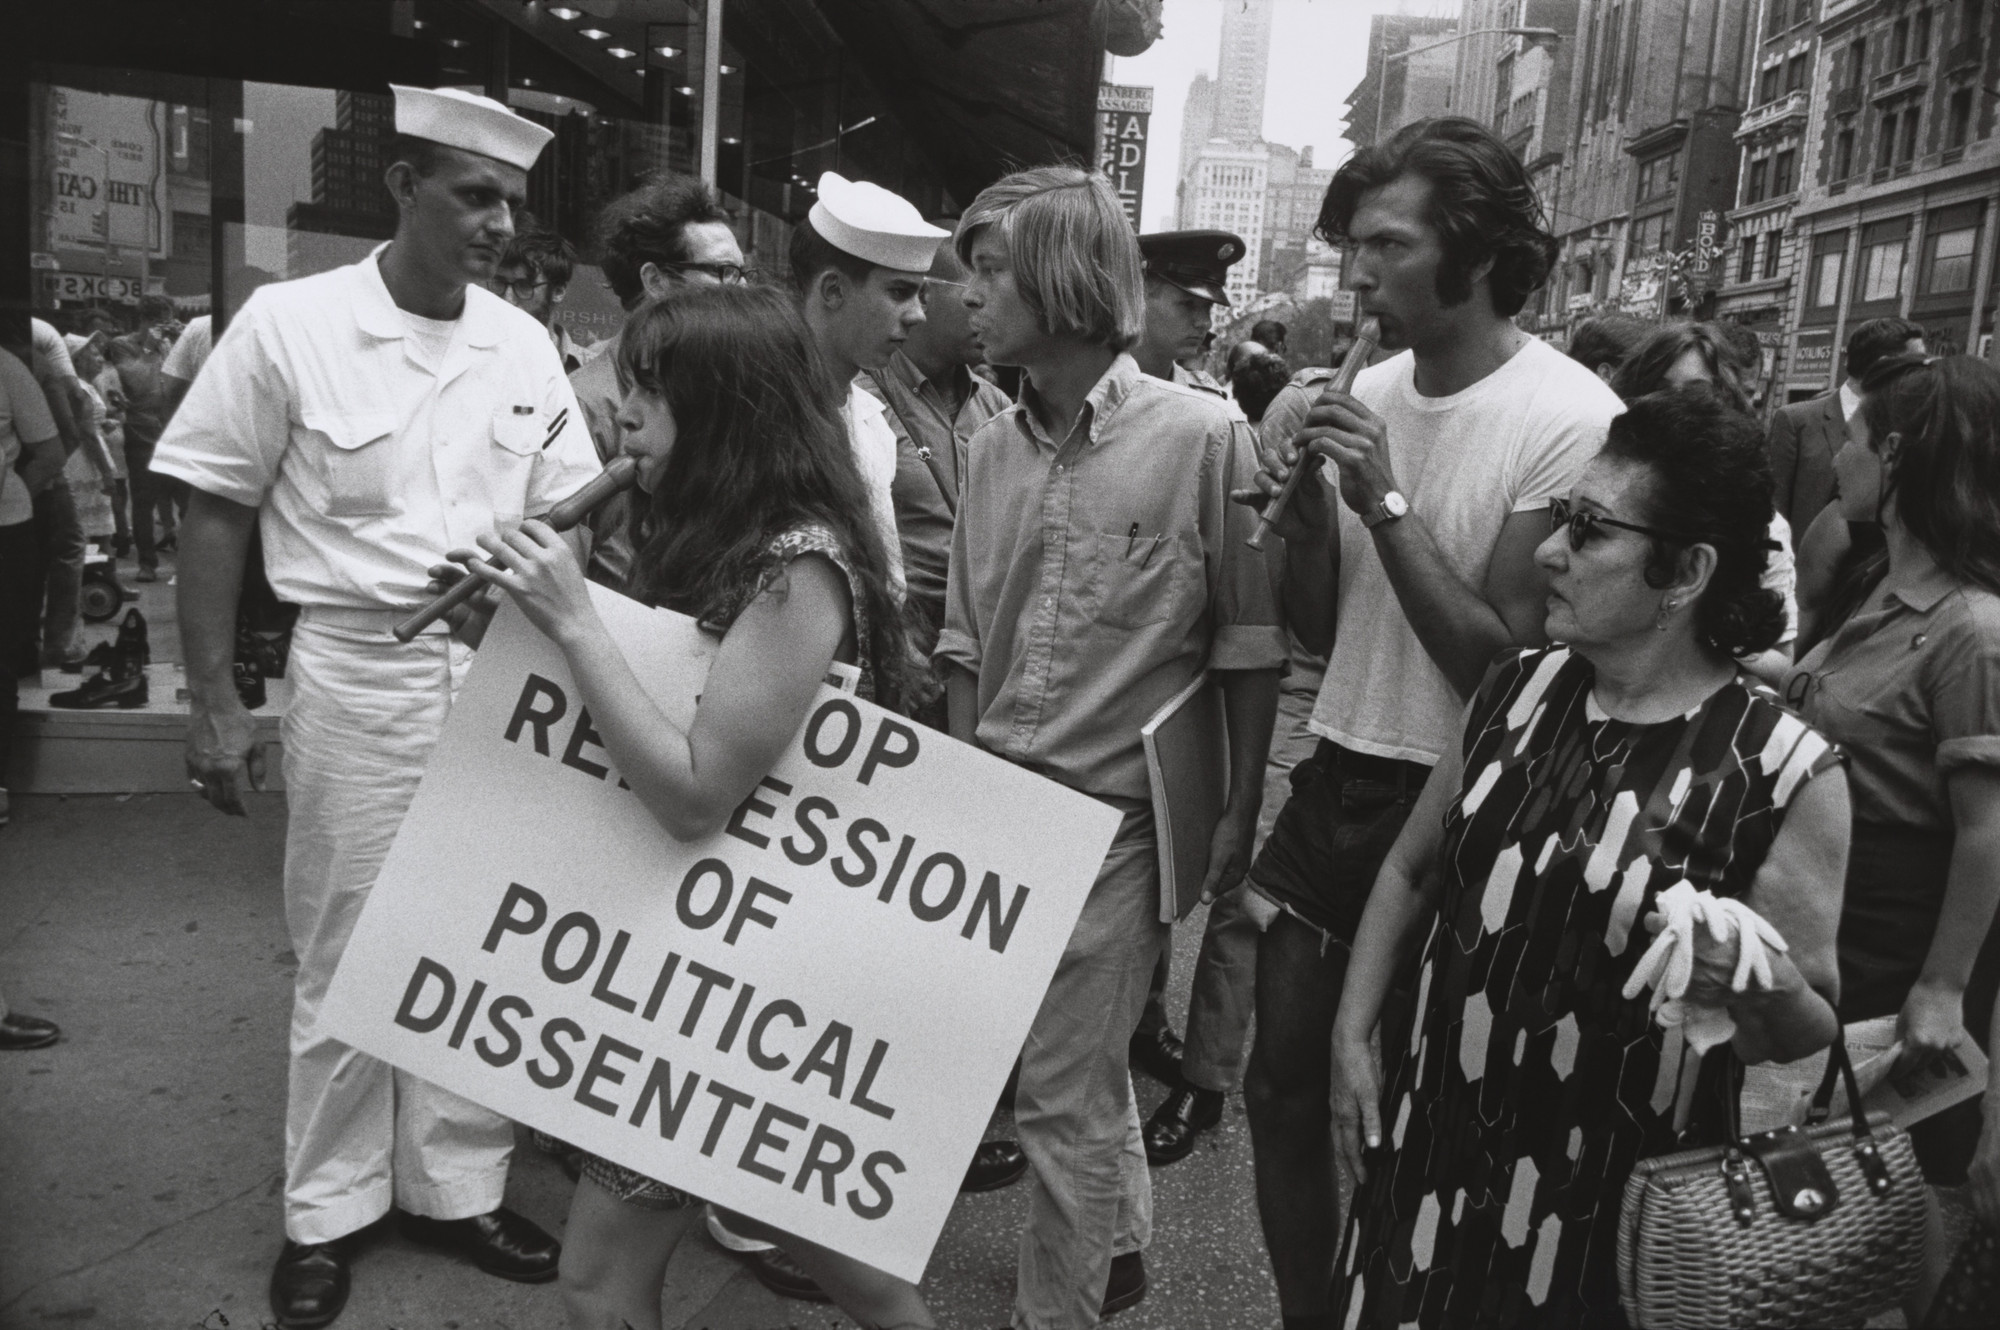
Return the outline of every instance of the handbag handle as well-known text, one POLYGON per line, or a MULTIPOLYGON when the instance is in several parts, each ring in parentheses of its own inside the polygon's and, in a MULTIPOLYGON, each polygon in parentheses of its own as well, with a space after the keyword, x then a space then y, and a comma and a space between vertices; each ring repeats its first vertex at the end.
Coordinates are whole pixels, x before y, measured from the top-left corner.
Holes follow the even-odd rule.
POLYGON ((1845 1023, 1838 1023, 1834 1042, 1829 1051, 1827 1066, 1809 1107, 1807 1120, 1809 1124, 1817 1124, 1829 1117, 1836 1073, 1840 1076, 1847 1092, 1854 1153, 1872 1192, 1879 1196, 1887 1193, 1891 1185, 1886 1162, 1882 1159, 1871 1129, 1845 1042, 1845 1023))

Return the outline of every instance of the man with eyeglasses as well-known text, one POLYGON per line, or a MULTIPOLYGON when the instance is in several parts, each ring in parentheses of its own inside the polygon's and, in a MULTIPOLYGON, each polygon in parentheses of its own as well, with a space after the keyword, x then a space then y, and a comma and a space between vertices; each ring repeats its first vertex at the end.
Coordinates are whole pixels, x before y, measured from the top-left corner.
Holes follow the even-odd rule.
POLYGON ((837 383, 848 386, 847 420, 849 435, 890 565, 891 583, 900 591, 905 588, 905 571, 893 492, 898 469, 897 439, 880 400, 859 384, 861 372, 883 370, 926 318, 924 288, 940 244, 951 233, 926 223, 913 204, 882 187, 825 171, 816 185, 817 198, 806 219, 794 228, 788 256, 791 281, 809 329, 837 383))
MULTIPOLYGON (((628 314, 693 285, 739 284, 746 280, 745 259, 723 207, 713 188, 696 178, 669 173, 616 199, 604 208, 597 227, 604 279, 628 314)), ((617 415, 629 386, 619 366, 618 337, 613 337, 569 377, 597 453, 606 463, 619 454, 620 438, 617 415)), ((629 495, 618 495, 599 508, 591 521, 592 549, 586 573, 591 580, 622 590, 634 556, 629 530, 629 495)))
POLYGON ((557 307, 564 299, 579 257, 573 245, 554 231, 540 228, 519 230, 497 266, 488 288, 531 316, 548 331, 562 361, 565 374, 573 374, 585 363, 582 351, 556 319, 557 307))

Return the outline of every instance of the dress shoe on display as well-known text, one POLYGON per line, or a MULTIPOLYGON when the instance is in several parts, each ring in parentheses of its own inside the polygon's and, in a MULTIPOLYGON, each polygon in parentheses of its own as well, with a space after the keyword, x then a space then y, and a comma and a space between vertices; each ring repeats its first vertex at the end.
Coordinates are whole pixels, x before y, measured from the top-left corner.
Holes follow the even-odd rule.
POLYGON ((269 1293, 271 1307, 280 1330, 311 1330, 329 1325, 338 1318, 349 1296, 351 1252, 349 1239, 309 1245, 286 1241, 272 1272, 269 1293))
POLYGON ((135 655, 140 665, 151 665, 151 661, 147 622, 139 609, 129 609, 120 624, 115 644, 116 648, 135 655))
POLYGON ((26 1051, 48 1047, 58 1042, 60 1035, 59 1026, 42 1018, 11 1012, 0 1018, 0 1050, 26 1051))
POLYGON ((134 655, 114 648, 106 663, 73 690, 51 694, 48 700, 51 707, 62 709, 93 709, 113 706, 128 709, 146 706, 149 700, 149 685, 145 668, 134 655))
POLYGON ((397 1226, 404 1237, 416 1243, 466 1256, 486 1273, 519 1283, 542 1283, 557 1279, 561 1244, 532 1222, 504 1207, 482 1215, 457 1220, 440 1220, 398 1211, 397 1226))
POLYGON ((1220 1122, 1225 1098, 1223 1092, 1201 1089, 1184 1083, 1173 1091, 1146 1123, 1142 1135, 1149 1164, 1162 1165, 1173 1163, 1187 1156, 1193 1150, 1198 1134, 1214 1127, 1220 1122))
POLYGON ((1024 1176, 1028 1168, 1028 1161, 1018 1142, 1011 1140, 984 1141, 978 1146, 960 1188, 961 1193, 976 1193, 997 1190, 1011 1185, 1024 1176))
POLYGON ((1171 1088, 1180 1084, 1184 1046, 1181 1037, 1164 1023, 1150 1034, 1143 1030, 1133 1034, 1129 1047, 1130 1064, 1145 1072, 1163 1085, 1171 1088))
POLYGON ((1137 1251, 1113 1257, 1105 1296, 1101 1308, 1101 1316, 1107 1317, 1130 1308, 1144 1299, 1148 1288, 1148 1279, 1144 1268, 1142 1253, 1137 1251))
POLYGON ((81 674, 87 669, 98 669, 108 663, 114 648, 110 642, 101 642, 90 649, 88 653, 72 660, 65 660, 60 667, 61 672, 68 674, 81 674))
POLYGON ((782 1297, 801 1301, 827 1303, 832 1299, 807 1273, 780 1248, 771 1247, 764 1250, 743 1254, 742 1258, 763 1286, 782 1297))

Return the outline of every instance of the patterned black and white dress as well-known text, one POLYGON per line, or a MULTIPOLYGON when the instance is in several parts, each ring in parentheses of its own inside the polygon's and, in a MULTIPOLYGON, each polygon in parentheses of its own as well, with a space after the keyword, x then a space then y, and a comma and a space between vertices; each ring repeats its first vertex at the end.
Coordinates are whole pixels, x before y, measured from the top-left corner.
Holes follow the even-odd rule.
POLYGON ((1838 761, 1835 750, 1759 685, 1731 682, 1683 717, 1644 726, 1610 719, 1593 701, 1593 667, 1564 647, 1508 654, 1493 665, 1475 698, 1463 740, 1464 781, 1444 820, 1441 909, 1420 964, 1416 1018, 1404 1047, 1386 1050, 1385 1141, 1356 1197, 1337 1277, 1336 1325, 1380 1327, 1620 1326, 1615 1243, 1623 1185, 1639 1158, 1719 1138, 1720 1058, 1705 1077, 1679 1034, 1650 1022, 1646 995, 1626 1001, 1620 990, 1652 939, 1642 923, 1657 894, 1684 879, 1721 897, 1747 893, 1799 788, 1838 761))

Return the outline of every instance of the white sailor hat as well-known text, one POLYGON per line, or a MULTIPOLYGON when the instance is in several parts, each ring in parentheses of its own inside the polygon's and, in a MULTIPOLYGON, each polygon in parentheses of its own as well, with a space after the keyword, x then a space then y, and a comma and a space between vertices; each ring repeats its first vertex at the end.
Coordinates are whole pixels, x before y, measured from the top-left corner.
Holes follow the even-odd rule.
POLYGON ((518 115, 495 100, 453 88, 429 89, 391 84, 395 99, 395 133, 423 139, 494 158, 525 170, 531 169, 544 146, 554 137, 552 131, 518 115))
POLYGON ((906 199, 872 183, 851 181, 831 171, 821 174, 817 188, 818 198, 808 214, 813 228, 832 246, 876 265, 901 271, 921 273, 929 270, 940 244, 951 233, 925 223, 917 209, 906 199))

